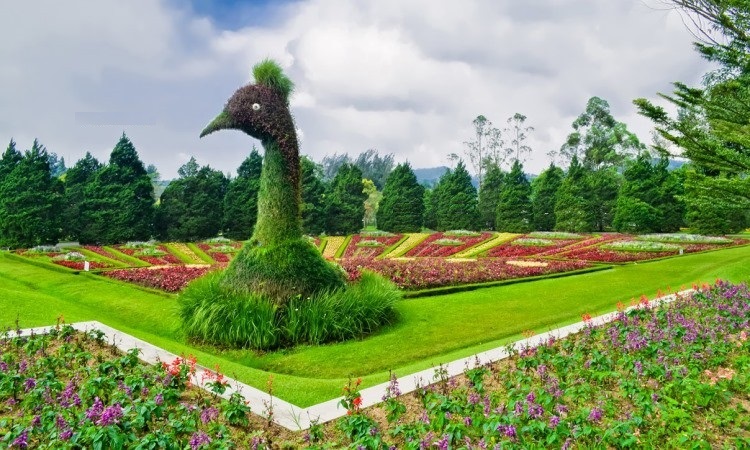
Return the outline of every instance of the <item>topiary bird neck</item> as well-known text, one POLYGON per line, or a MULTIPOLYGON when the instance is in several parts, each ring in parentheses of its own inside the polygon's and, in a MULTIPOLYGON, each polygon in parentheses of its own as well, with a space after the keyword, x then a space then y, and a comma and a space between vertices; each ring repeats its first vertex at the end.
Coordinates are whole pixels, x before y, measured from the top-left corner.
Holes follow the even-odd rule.
POLYGON ((288 139, 280 142, 276 140, 266 140, 262 142, 265 152, 264 162, 261 174, 258 202, 258 216, 252 239, 261 246, 272 246, 288 240, 300 239, 302 235, 300 208, 301 197, 300 190, 300 166, 298 150, 295 139, 288 139))

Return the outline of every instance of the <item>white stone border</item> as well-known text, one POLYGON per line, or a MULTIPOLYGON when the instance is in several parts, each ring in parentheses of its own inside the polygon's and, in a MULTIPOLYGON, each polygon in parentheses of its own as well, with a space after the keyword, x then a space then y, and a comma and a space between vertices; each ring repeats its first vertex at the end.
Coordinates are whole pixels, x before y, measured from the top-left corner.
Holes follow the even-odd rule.
MULTIPOLYGON (((220 396, 228 400, 234 392, 238 392, 245 398, 253 413, 261 415, 272 405, 273 411, 273 421, 277 424, 293 431, 309 429, 313 422, 324 423, 346 415, 346 410, 339 405, 342 396, 305 408, 301 408, 253 387, 228 377, 223 378, 229 383, 226 392, 220 396)), ((559 339, 579 332, 587 326, 597 326, 613 321, 620 312, 614 312, 595 317, 588 321, 579 322, 517 341, 507 346, 500 347, 447 363, 441 366, 447 376, 452 377, 463 373, 467 367, 474 367, 477 363, 484 364, 502 360, 509 356, 508 347, 517 350, 537 346, 548 341, 552 337, 559 339)), ((140 359, 150 364, 172 361, 179 356, 96 321, 71 323, 74 329, 83 332, 97 330, 102 332, 106 341, 116 346, 120 351, 127 352, 137 348, 140 353, 140 359)), ((435 368, 431 368, 413 374, 398 378, 400 391, 404 394, 415 391, 417 387, 434 382, 435 368)), ((390 382, 386 382, 360 390, 363 408, 380 403, 390 382)), ((690 289, 657 298, 648 302, 649 307, 674 301, 678 297, 692 293, 694 289, 690 289)), ((196 372, 192 380, 193 384, 208 390, 203 382, 204 374, 215 372, 196 364, 196 372)), ((22 329, 17 336, 28 336, 32 334, 47 334, 56 326, 22 329)), ((630 306, 626 311, 640 306, 630 306)))

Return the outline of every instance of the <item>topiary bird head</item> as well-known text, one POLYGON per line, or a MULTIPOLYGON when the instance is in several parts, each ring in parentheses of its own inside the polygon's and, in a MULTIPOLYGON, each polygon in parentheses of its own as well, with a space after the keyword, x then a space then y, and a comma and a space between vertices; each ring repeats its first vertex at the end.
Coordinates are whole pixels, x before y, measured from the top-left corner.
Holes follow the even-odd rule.
POLYGON ((296 135, 293 121, 289 108, 289 97, 294 87, 293 83, 283 72, 280 66, 273 60, 267 59, 253 66, 253 74, 256 84, 249 84, 242 87, 235 92, 227 102, 223 111, 201 131, 200 138, 221 129, 236 129, 264 142, 273 141, 285 148, 291 138, 296 146, 296 135))

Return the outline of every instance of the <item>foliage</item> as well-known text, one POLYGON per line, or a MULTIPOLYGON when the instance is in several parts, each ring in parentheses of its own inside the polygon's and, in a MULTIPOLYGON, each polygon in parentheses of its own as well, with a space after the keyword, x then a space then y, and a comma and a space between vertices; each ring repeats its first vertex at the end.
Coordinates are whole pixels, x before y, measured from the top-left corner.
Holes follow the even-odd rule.
POLYGON ((262 157, 254 146, 251 152, 240 165, 237 172, 237 177, 230 181, 223 202, 223 212, 222 229, 224 234, 233 239, 243 240, 248 238, 252 235, 257 218, 258 204, 258 194, 260 187, 260 180, 262 168, 262 157))
POLYGON ((373 149, 369 149, 359 154, 352 163, 361 170, 363 179, 370 179, 381 192, 383 190, 389 176, 394 167, 394 154, 388 154, 384 156, 380 156, 377 150, 373 149))
POLYGON ((81 205, 81 226, 79 240, 83 243, 113 243, 131 240, 146 240, 152 237, 154 214, 153 185, 131 141, 123 134, 111 153, 109 163, 97 171, 93 181, 87 184, 84 190, 85 199, 81 205))
POLYGON ((378 191, 376 186, 370 179, 362 179, 363 193, 367 196, 364 202, 364 206, 363 227, 376 227, 377 223, 376 218, 377 211, 379 210, 379 204, 382 198, 382 192, 378 191))
POLYGON ((265 350, 304 343, 317 344, 363 336, 392 321, 394 317, 393 306, 400 296, 397 290, 390 282, 374 274, 364 274, 358 282, 336 290, 328 291, 318 291, 310 297, 300 295, 281 306, 268 298, 252 292, 239 291, 226 284, 219 273, 211 273, 191 283, 182 293, 179 298, 185 333, 193 339, 207 343, 265 350))
POLYGON ((48 152, 36 139, 31 148, 22 155, 15 149, 15 143, 11 141, 0 162, 0 200, 0 246, 16 248, 51 243, 56 243, 61 233, 60 210, 63 186, 61 182, 51 174, 48 152))
POLYGON ((424 188, 417 183, 417 179, 408 162, 399 165, 391 172, 386 181, 383 190, 383 196, 377 212, 377 223, 379 228, 383 230, 397 233, 416 232, 421 229, 425 207, 424 203, 424 188))
POLYGON ((636 233, 663 232, 678 231, 684 211, 684 206, 676 198, 681 192, 677 176, 667 171, 668 160, 664 157, 657 163, 653 165, 651 157, 648 153, 642 152, 637 158, 629 163, 623 174, 624 179, 619 191, 613 225, 618 231, 636 233))
POLYGON ((339 169, 332 182, 330 192, 326 198, 326 233, 332 235, 351 234, 357 232, 363 228, 364 205, 367 195, 363 192, 362 173, 359 168, 346 162, 339 169))
POLYGON ((61 215, 63 231, 63 236, 75 240, 80 240, 82 231, 85 226, 82 219, 90 214, 83 209, 88 205, 85 203, 87 186, 95 180, 96 174, 100 171, 102 167, 101 163, 88 152, 87 152, 83 158, 77 161, 75 165, 66 172, 64 183, 64 190, 61 215))
POLYGON ((479 188, 478 199, 478 209, 480 217, 481 228, 488 230, 496 230, 495 224, 498 207, 498 202, 503 189, 504 175, 500 168, 497 164, 488 164, 486 167, 486 173, 483 182, 479 188))
POLYGON ((572 124, 574 131, 567 138, 560 150, 561 155, 569 160, 576 155, 584 166, 595 171, 606 167, 619 166, 631 155, 644 148, 635 134, 628 131, 625 124, 621 122, 617 122, 611 114, 608 102, 598 97, 591 97, 588 102, 585 110, 572 124))
MULTIPOLYGON (((484 180, 484 170, 487 165, 495 165, 499 167, 503 164, 507 156, 504 152, 502 139, 500 130, 494 127, 492 123, 483 115, 479 115, 471 122, 474 128, 475 136, 474 140, 463 142, 466 147, 464 152, 469 162, 476 172, 480 188, 484 180)), ((458 159, 457 155, 451 156, 458 159)))
POLYGON ((564 179, 564 173, 562 169, 551 163, 549 167, 542 172, 539 176, 532 181, 532 192, 531 197, 532 205, 533 229, 541 231, 550 231, 555 229, 555 206, 557 199, 557 193, 564 179))
POLYGON ((505 135, 509 137, 509 147, 505 149, 505 153, 513 158, 514 162, 524 163, 525 159, 524 154, 529 155, 532 150, 530 146, 524 142, 528 139, 528 133, 534 131, 534 127, 529 126, 525 126, 526 116, 517 112, 506 120, 508 126, 504 129, 505 135))
POLYGON ((107 277, 169 292, 175 292, 182 291, 191 281, 204 275, 210 269, 207 267, 201 267, 171 266, 173 267, 121 269, 102 272, 107 277))
POLYGON ((515 160, 509 173, 505 176, 502 189, 498 201, 496 213, 497 213, 495 225, 497 229, 506 232, 521 233, 530 231, 532 226, 531 186, 523 171, 523 165, 517 160, 515 160))
POLYGON ((274 60, 266 59, 256 64, 253 68, 253 76, 257 84, 270 87, 280 92, 288 100, 294 89, 294 84, 283 72, 282 68, 274 60))
POLYGON ((574 155, 565 177, 559 188, 555 205, 555 230, 574 232, 580 232, 591 231, 595 229, 595 218, 590 206, 591 200, 588 173, 587 169, 580 164, 576 155, 574 155))
POLYGON ((156 216, 156 230, 161 239, 177 241, 194 241, 204 239, 216 235, 221 228, 223 212, 223 205, 229 182, 221 171, 211 169, 208 165, 196 170, 182 170, 183 176, 171 182, 162 194, 156 216))
POLYGON ((305 156, 301 156, 301 208, 302 226, 304 233, 311 235, 318 235, 323 233, 325 229, 325 202, 326 186, 322 180, 323 176, 321 167, 305 156))
POLYGON ((430 196, 430 207, 435 207, 436 229, 442 231, 456 229, 478 230, 479 226, 479 213, 477 207, 477 192, 471 182, 471 178, 463 163, 459 162, 454 170, 449 170, 443 175, 430 196))

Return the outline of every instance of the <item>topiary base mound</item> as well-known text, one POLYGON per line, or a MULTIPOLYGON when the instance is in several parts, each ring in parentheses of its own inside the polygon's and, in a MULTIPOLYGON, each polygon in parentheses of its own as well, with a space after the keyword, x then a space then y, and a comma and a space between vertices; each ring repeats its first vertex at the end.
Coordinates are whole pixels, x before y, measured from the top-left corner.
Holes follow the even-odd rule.
POLYGON ((261 247, 248 242, 223 273, 223 283, 239 293, 250 294, 268 299, 282 307, 295 297, 307 298, 318 292, 332 291, 344 288, 346 284, 345 272, 338 266, 324 259, 317 250, 306 240, 301 238, 282 242, 278 244, 261 247))
POLYGON ((321 291, 308 297, 297 296, 284 303, 280 303, 268 297, 242 289, 238 290, 224 280, 224 272, 214 272, 194 281, 179 296, 183 329, 190 339, 213 345, 268 350, 300 344, 319 344, 361 337, 393 322, 396 317, 395 302, 401 298, 401 293, 392 282, 372 272, 363 272, 359 281, 334 290, 321 291))

